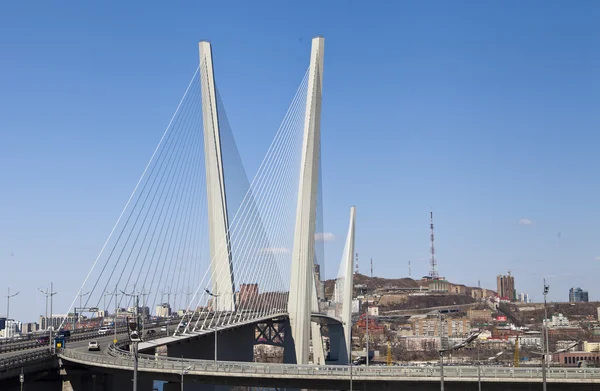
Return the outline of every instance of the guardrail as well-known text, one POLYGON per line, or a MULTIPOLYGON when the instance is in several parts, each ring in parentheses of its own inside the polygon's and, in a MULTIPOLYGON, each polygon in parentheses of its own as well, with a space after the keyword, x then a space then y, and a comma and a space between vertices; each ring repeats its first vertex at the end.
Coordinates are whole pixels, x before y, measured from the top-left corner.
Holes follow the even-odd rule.
MULTIPOLYGON (((139 369, 158 372, 181 373, 184 369, 188 375, 203 375, 242 376, 287 377, 308 376, 315 379, 348 380, 351 372, 354 378, 366 380, 414 380, 426 378, 440 378, 439 367, 419 367, 369 366, 340 366, 330 365, 324 366, 306 365, 226 362, 218 362, 207 360, 183 359, 161 356, 152 356, 140 354, 138 362, 139 369)), ((110 355, 97 355, 66 349, 60 354, 66 358, 93 365, 128 368, 133 368, 133 358, 129 353, 110 345, 109 350, 110 355)), ((542 375, 541 368, 504 368, 480 366, 482 381, 541 381, 542 375)), ((547 378, 551 381, 559 381, 563 382, 578 381, 600 383, 600 369, 590 368, 552 368, 547 370, 547 378)), ((444 367, 444 375, 449 381, 454 380, 476 381, 478 376, 478 367, 452 367, 444 367)))
POLYGON ((33 352, 30 352, 14 356, 4 358, 0 358, 0 372, 5 371, 9 369, 23 366, 25 364, 50 358, 54 355, 50 349, 45 349, 37 351, 33 352))

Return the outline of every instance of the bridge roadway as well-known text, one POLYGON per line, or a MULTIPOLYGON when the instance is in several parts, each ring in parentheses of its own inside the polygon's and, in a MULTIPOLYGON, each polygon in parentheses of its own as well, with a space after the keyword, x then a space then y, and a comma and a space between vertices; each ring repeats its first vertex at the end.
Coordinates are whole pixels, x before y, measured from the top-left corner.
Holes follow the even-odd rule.
MULTIPOLYGON (((185 369, 185 381, 211 384, 282 387, 334 389, 348 389, 351 377, 356 389, 361 389, 360 384, 367 386, 369 390, 414 389, 424 390, 439 389, 439 367, 359 366, 328 366, 227 362, 217 362, 209 360, 195 360, 140 354, 139 365, 140 376, 147 376, 155 380, 180 382, 181 374, 185 369)), ((542 381, 541 368, 512 368, 492 366, 481 366, 481 378, 486 390, 521 390, 538 389, 542 381)), ((111 346, 102 354, 95 354, 72 348, 64 350, 60 355, 63 361, 84 365, 98 372, 116 370, 132 370, 133 362, 132 356, 127 352, 111 346)), ((600 390, 600 369, 588 368, 550 368, 547 375, 550 390, 600 390)), ((478 383, 477 366, 451 366, 443 368, 448 389, 474 389, 478 383)))
MULTIPOLYGON (((139 371, 142 378, 180 383, 181 372, 185 370, 185 381, 194 384, 211 384, 325 389, 348 389, 351 377, 356 390, 366 386, 370 390, 388 390, 401 388, 405 390, 439 390, 440 367, 356 366, 275 364, 189 359, 139 354, 139 371)), ((129 352, 113 346, 109 340, 100 342, 103 346, 102 352, 87 352, 87 345, 71 345, 59 354, 64 364, 85 367, 96 373, 130 373, 133 367, 133 358, 129 352)), ((486 391, 513 390, 533 390, 541 387, 542 377, 541 367, 515 368, 492 366, 483 366, 479 369, 486 391)), ((551 368, 546 372, 550 390, 600 390, 600 369, 588 368, 551 368)), ((477 390, 478 372, 477 366, 446 366, 444 370, 448 390, 477 390)), ((197 332, 160 338, 140 344, 140 349, 147 349, 213 333, 213 329, 197 332)), ((256 319, 219 328, 219 331, 272 319, 278 315, 270 315, 262 319, 256 319)))

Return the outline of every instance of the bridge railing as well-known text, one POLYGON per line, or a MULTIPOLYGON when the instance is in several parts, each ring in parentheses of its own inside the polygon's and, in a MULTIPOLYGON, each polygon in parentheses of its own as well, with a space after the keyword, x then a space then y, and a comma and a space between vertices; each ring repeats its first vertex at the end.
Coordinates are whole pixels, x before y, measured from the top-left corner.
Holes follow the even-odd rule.
MULTIPOLYGON (((222 373, 241 376, 249 374, 254 375, 277 376, 308 376, 316 378, 322 377, 344 379, 350 377, 350 370, 353 377, 369 379, 396 378, 440 378, 439 367, 426 367, 366 366, 338 366, 332 365, 326 366, 258 363, 224 362, 216 362, 208 360, 183 359, 163 356, 153 356, 141 354, 138 363, 140 369, 178 373, 184 370, 190 374, 222 373)), ((130 368, 134 365, 132 357, 128 352, 112 347, 112 356, 91 354, 74 350, 65 349, 61 354, 68 358, 92 364, 130 368)), ((541 380, 541 368, 511 368, 487 366, 481 366, 481 379, 523 379, 541 380)), ((583 379, 600 381, 600 369, 590 368, 553 368, 548 370, 547 375, 549 379, 568 379, 572 380, 583 379)), ((444 369, 445 377, 477 380, 477 367, 459 367, 449 366, 444 369)))
POLYGON ((53 352, 49 349, 44 349, 42 350, 38 350, 4 358, 0 358, 0 372, 2 372, 12 368, 16 368, 32 362, 43 360, 53 357, 53 352))

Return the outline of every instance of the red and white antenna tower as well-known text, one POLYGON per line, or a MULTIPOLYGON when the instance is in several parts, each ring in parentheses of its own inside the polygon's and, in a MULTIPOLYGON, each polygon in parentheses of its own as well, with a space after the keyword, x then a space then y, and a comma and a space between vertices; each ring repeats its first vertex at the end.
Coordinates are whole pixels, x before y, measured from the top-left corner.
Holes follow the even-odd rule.
POLYGON ((435 257, 434 237, 434 233, 433 214, 431 210, 430 215, 430 223, 431 237, 430 235, 431 244, 430 253, 431 251, 430 265, 430 269, 429 276, 434 279, 438 278, 439 276, 437 268, 437 261, 435 257))

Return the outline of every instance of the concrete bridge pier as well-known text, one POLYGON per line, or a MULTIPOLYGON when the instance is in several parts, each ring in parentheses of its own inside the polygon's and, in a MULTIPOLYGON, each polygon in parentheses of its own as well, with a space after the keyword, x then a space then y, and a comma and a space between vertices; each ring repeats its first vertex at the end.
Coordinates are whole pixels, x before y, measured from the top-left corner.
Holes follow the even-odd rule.
MULTIPOLYGON (((209 384, 205 384, 194 382, 188 381, 184 381, 184 391, 227 391, 231 390, 232 386, 226 386, 209 384)), ((177 382, 170 382, 163 385, 163 391, 181 391, 181 383, 177 382)))
MULTIPOLYGON (((251 324, 234 328, 218 331, 217 340, 217 359, 220 361, 230 361, 253 362, 254 358, 255 325, 251 324)), ((215 348, 215 338, 214 333, 210 333, 194 338, 184 340, 167 345, 167 353, 169 357, 214 360, 215 348)))
POLYGON ((349 354, 346 348, 346 342, 343 327, 341 323, 332 323, 327 325, 327 329, 329 338, 330 348, 328 359, 326 360, 326 364, 331 365, 348 365, 349 354))
MULTIPOLYGON (((133 371, 122 371, 113 374, 99 373, 94 373, 90 371, 77 369, 75 370, 69 370, 65 375, 61 376, 62 380, 62 387, 57 389, 64 391, 116 391, 132 389, 133 371)), ((142 373, 138 377, 138 391, 153 391, 153 380, 146 377, 142 373)))

